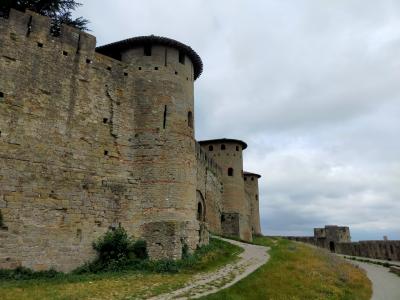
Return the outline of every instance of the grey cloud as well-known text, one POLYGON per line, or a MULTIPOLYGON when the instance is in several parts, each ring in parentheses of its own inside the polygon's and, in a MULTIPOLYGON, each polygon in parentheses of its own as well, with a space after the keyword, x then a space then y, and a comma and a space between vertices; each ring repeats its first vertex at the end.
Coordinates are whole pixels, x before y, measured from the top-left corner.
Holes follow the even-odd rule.
POLYGON ((91 27, 100 45, 136 35, 157 34, 177 39, 192 46, 202 57, 205 65, 204 74, 196 83, 196 135, 198 139, 226 137, 239 138, 248 142, 249 148, 245 152, 245 169, 261 173, 261 208, 263 231, 270 234, 312 234, 312 227, 332 223, 352 226, 354 239, 379 238, 386 233, 392 238, 400 238, 400 141, 399 137, 400 125, 400 2, 393 0, 374 1, 260 0, 154 0, 142 1, 122 0, 108 1, 82 0, 84 6, 77 12, 91 20, 91 27))

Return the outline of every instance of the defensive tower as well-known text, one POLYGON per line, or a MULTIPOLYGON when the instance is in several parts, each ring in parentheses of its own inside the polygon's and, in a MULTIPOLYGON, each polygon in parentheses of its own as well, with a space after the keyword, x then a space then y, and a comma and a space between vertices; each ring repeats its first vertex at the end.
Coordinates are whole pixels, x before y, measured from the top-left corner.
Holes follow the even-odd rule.
POLYGON ((247 144, 242 141, 234 139, 224 139, 205 140, 199 142, 203 148, 220 166, 222 170, 223 196, 222 194, 223 212, 221 219, 221 223, 223 234, 233 235, 237 236, 244 240, 251 241, 252 237, 251 230, 249 225, 250 215, 250 206, 245 196, 243 174, 243 150, 247 148, 247 144))
POLYGON ((139 184, 141 192, 141 201, 144 209, 143 234, 149 245, 149 249, 151 257, 162 258, 169 257, 180 258, 183 244, 186 243, 193 251, 199 243, 199 224, 196 220, 197 207, 196 196, 196 164, 194 132, 194 81, 202 73, 202 63, 200 58, 190 47, 171 39, 151 35, 133 38, 99 47, 95 51, 122 61, 132 70, 135 75, 131 81, 134 96, 131 100, 134 107, 135 136, 131 144, 134 149, 134 159, 140 167, 139 184))
POLYGON ((261 178, 261 175, 249 172, 244 172, 244 184, 245 188, 246 196, 250 205, 250 222, 252 233, 256 235, 262 235, 260 223, 259 204, 259 192, 258 179, 261 178))

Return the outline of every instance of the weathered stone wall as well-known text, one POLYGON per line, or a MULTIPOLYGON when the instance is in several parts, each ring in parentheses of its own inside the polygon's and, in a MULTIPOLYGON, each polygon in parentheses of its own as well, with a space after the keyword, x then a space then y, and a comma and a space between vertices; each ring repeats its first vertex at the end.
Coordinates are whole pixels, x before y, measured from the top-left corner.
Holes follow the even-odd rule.
MULTIPOLYGON (((224 213, 240 213, 239 221, 240 219, 239 230, 235 235, 246 241, 251 241, 252 237, 250 221, 250 205, 245 196, 243 173, 243 159, 242 152, 244 143, 236 140, 223 139, 221 140, 201 141, 200 143, 205 152, 222 168, 222 175, 221 179, 223 184, 223 191, 222 200, 224 213)), ((227 228, 227 224, 221 228, 227 228)), ((228 231, 231 233, 233 229, 228 231)), ((228 232, 224 232, 224 234, 228 234, 228 232)))
POLYGON ((387 260, 400 261, 400 241, 392 241, 364 241, 348 243, 338 243, 336 252, 342 254, 346 255, 366 257, 370 258, 387 260))
POLYGON ((306 243, 310 244, 315 245, 315 238, 310 236, 286 236, 282 238, 284 238, 295 241, 300 242, 306 243))
POLYGON ((351 239, 349 227, 343 226, 325 226, 325 228, 315 228, 313 237, 288 236, 284 238, 301 242, 312 244, 322 248, 324 248, 336 253, 353 256, 358 256, 378 259, 400 261, 400 241, 392 241, 388 240, 376 241, 369 241, 351 242, 351 239))
POLYGON ((25 14, 12 11, 9 20, 0 19, 0 207, 5 223, 0 230, 0 268, 22 266, 37 270, 52 268, 69 271, 95 256, 90 244, 110 228, 121 225, 133 236, 148 238, 149 251, 154 258, 167 257, 179 258, 184 243, 193 251, 199 243, 200 224, 196 219, 196 165, 194 131, 188 119, 189 112, 193 113, 193 66, 188 58, 185 65, 178 62, 178 50, 166 47, 154 47, 152 57, 143 57, 143 49, 134 49, 121 53, 122 61, 95 53, 95 37, 64 26, 60 37, 49 36, 49 19, 29 12, 25 14), (166 241, 163 237, 172 235, 173 239, 166 241), (160 235, 160 227, 167 232, 160 235))
POLYGON ((346 243, 351 242, 351 239, 349 227, 332 225, 328 225, 323 228, 314 228, 314 235, 316 242, 317 246, 329 249, 334 252, 335 250, 336 244, 341 243, 346 243))
POLYGON ((251 173, 246 173, 245 171, 244 176, 244 183, 247 201, 250 206, 250 222, 252 233, 256 235, 262 235, 260 222, 259 205, 259 192, 258 181, 259 175, 251 173))
POLYGON ((221 219, 221 223, 222 231, 224 235, 229 237, 230 236, 237 237, 240 230, 240 226, 243 221, 239 218, 242 216, 238 213, 222 213, 221 219))
POLYGON ((198 204, 202 205, 204 217, 210 231, 216 234, 222 234, 221 224, 222 204, 222 192, 221 173, 222 171, 218 165, 203 151, 199 144, 196 144, 197 170, 197 186, 198 204))

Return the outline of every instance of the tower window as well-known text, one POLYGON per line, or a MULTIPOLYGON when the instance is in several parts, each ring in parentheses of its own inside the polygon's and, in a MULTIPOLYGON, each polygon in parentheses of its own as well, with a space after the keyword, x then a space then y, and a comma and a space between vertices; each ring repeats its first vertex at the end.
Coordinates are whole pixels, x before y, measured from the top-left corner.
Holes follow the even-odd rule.
POLYGON ((226 148, 225 144, 222 144, 221 146, 221 150, 225 150, 226 148))
POLYGON ((236 151, 239 151, 239 146, 236 146, 236 151))
POLYGON ((198 205, 197 214, 197 220, 199 221, 203 221, 203 208, 201 203, 199 201, 198 205))
POLYGON ((2 92, 0 92, 0 98, 4 98, 4 93, 2 92))
POLYGON ((152 49, 151 45, 146 45, 144 48, 144 56, 151 56, 152 54, 152 49))
POLYGON ((251 181, 254 181, 254 177, 251 177, 251 181))
POLYGON ((193 128, 193 114, 190 110, 188 113, 188 126, 191 128, 193 128))
POLYGON ((43 43, 39 42, 38 41, 37 45, 39 48, 43 48, 43 43))
POLYGON ((208 151, 213 151, 213 146, 211 145, 209 145, 208 149, 210 150, 208 151))
POLYGON ((233 176, 234 175, 234 171, 233 168, 228 168, 228 176, 233 176))
POLYGON ((163 122, 163 129, 167 128, 166 127, 167 117, 167 105, 164 106, 163 122))
POLYGON ((108 123, 108 118, 103 118, 103 123, 106 124, 108 123))
POLYGON ((68 52, 67 51, 63 51, 63 55, 66 56, 68 56, 68 52))
POLYGON ((257 202, 258 200, 258 195, 256 193, 255 198, 257 202))
POLYGON ((181 51, 179 51, 179 63, 184 64, 185 64, 185 54, 181 51))
POLYGON ((247 179, 248 178, 244 177, 244 181, 247 181, 247 179))

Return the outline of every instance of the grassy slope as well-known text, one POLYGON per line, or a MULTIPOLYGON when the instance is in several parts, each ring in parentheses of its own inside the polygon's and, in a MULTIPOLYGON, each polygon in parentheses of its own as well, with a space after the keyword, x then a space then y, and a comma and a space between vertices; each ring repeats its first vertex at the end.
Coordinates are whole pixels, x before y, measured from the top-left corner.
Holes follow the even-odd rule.
POLYGON ((243 250, 241 248, 219 240, 212 240, 212 250, 203 254, 198 262, 189 269, 182 269, 178 274, 160 274, 141 272, 129 271, 114 273, 107 273, 92 275, 65 275, 52 279, 12 280, 8 280, 0 281, 0 295, 2 300, 15 299, 90 299, 143 299, 169 291, 174 290, 182 286, 190 280, 196 272, 203 271, 209 271, 236 259, 238 254, 243 250))
POLYGON ((207 300, 266 299, 304 299, 308 300, 317 299, 355 299, 359 300, 370 299, 372 291, 370 282, 363 271, 357 268, 341 259, 322 250, 302 244, 295 243, 285 240, 275 240, 263 237, 255 239, 255 243, 272 247, 270 251, 271 258, 269 262, 258 270, 232 287, 210 296, 202 298, 207 300))

